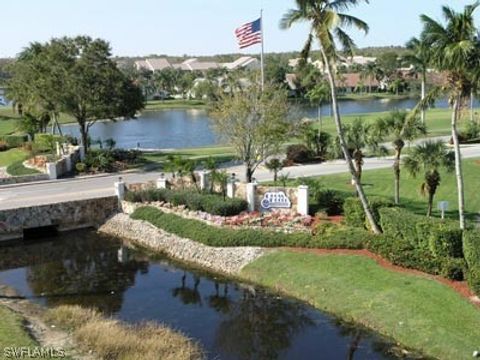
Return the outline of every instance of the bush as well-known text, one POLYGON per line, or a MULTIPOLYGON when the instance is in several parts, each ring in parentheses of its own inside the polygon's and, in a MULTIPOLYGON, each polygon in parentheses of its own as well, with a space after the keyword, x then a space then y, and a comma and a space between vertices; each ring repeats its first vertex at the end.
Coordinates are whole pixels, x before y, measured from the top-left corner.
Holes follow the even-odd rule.
POLYGON ((477 295, 480 295, 480 232, 477 230, 466 230, 463 235, 463 249, 466 262, 468 266, 468 273, 467 280, 470 287, 477 295))
MULTIPOLYGON (((369 227, 363 207, 359 198, 355 197, 351 197, 346 199, 345 199, 343 208, 345 217, 345 220, 348 225, 358 227, 369 227)), ((393 207, 394 206, 393 202, 381 197, 369 197, 368 200, 371 211, 376 222, 379 223, 380 219, 379 210, 383 208, 393 207)))
POLYGON ((446 278, 457 281, 462 281, 465 279, 466 267, 465 259, 453 258, 448 257, 443 259, 441 267, 441 271, 440 275, 446 278))
POLYGON ((232 216, 237 215, 246 210, 248 206, 247 202, 241 199, 235 198, 228 198, 224 199, 222 196, 214 194, 205 194, 196 192, 189 190, 179 190, 177 191, 165 189, 148 189, 139 191, 130 191, 126 193, 125 200, 132 202, 152 202, 159 201, 168 202, 176 206, 184 205, 191 210, 196 211, 204 211, 213 215, 228 216, 232 216))
POLYGON ((24 143, 28 141, 28 137, 25 135, 3 135, 5 136, 0 136, 0 142, 4 143, 9 149, 12 148, 21 147, 24 143))
POLYGON ((76 167, 77 172, 82 173, 84 173, 85 172, 87 168, 85 163, 81 162, 79 162, 75 164, 75 169, 76 167))
POLYGON ((287 148, 286 154, 287 158, 287 161, 295 163, 305 163, 311 161, 313 157, 313 155, 312 151, 308 149, 305 145, 297 144, 293 144, 295 145, 289 145, 287 148))
POLYGON ((6 142, 2 141, 0 141, 0 152, 7 151, 9 148, 6 142))
POLYGON ((352 227, 346 227, 328 223, 324 224, 320 224, 316 229, 314 238, 314 242, 317 247, 327 249, 363 249, 373 235, 363 229, 352 227))
POLYGON ((450 225, 446 224, 434 224, 431 228, 429 239, 429 248, 431 252, 434 256, 441 257, 450 257, 459 258, 463 257, 462 242, 462 230, 455 226, 450 225))
POLYGON ((346 196, 341 192, 333 190, 319 190, 315 195, 315 200, 318 204, 318 210, 326 212, 329 216, 342 214, 345 198, 346 196))

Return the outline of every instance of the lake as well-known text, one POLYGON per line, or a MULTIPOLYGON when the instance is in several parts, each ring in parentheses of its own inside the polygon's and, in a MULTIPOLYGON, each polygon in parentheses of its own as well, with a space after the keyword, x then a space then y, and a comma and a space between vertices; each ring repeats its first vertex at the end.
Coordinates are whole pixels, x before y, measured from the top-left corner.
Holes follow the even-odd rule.
POLYGON ((372 332, 361 328, 346 324, 303 303, 268 291, 208 273, 202 272, 140 250, 135 250, 119 240, 101 236, 89 230, 70 233, 40 241, 0 247, 0 283, 14 288, 19 295, 48 307, 66 304, 72 304, 98 308, 106 314, 127 322, 155 321, 165 323, 200 342, 208 354, 208 359, 370 359, 394 359, 389 342, 372 332))
MULTIPOLYGON (((158 111, 146 111, 136 119, 114 122, 97 122, 90 130, 90 135, 93 140, 113 138, 118 148, 134 148, 139 147, 145 149, 171 149, 210 146, 222 143, 221 139, 217 136, 211 127, 209 118, 206 111, 197 109, 174 109, 158 111)), ((390 111, 394 109, 412 109, 416 103, 415 99, 399 100, 389 100, 375 99, 377 100, 353 101, 340 101, 340 110, 343 115, 390 111)), ((316 118, 318 109, 313 107, 301 107, 294 112, 299 118, 308 117, 316 118)), ((62 125, 63 133, 79 137, 78 125, 74 124, 62 125)), ((447 100, 437 102, 436 107, 445 109, 448 105, 447 100)), ((321 114, 330 115, 330 106, 323 106, 321 114)))

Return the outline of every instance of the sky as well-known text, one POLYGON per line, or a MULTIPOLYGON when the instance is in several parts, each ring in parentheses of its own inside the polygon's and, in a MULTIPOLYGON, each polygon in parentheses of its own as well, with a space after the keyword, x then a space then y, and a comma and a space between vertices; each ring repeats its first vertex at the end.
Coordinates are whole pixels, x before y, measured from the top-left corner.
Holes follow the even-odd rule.
MULTIPOLYGON (((237 47, 233 33, 234 29, 244 23, 258 18, 260 9, 264 9, 265 52, 278 52, 300 50, 306 38, 307 25, 298 25, 290 31, 279 30, 278 22, 286 11, 294 6, 294 0, 21 0, 8 1, 1 0, 0 5, 1 20, 0 25, 0 57, 13 57, 31 42, 36 41, 44 42, 53 37, 83 35, 102 38, 110 42, 113 54, 117 56, 146 56, 152 54, 185 55, 208 55, 240 52, 237 47)), ((369 5, 364 4, 352 9, 350 13, 363 19, 371 26, 367 36, 351 31, 358 47, 375 46, 402 45, 413 36, 417 36, 421 30, 419 15, 424 13, 436 19, 441 19, 441 6, 445 4, 459 10, 474 0, 371 0, 369 5)), ((242 51, 251 54, 259 51, 257 46, 242 51)), ((480 25, 480 8, 475 16, 480 25)))

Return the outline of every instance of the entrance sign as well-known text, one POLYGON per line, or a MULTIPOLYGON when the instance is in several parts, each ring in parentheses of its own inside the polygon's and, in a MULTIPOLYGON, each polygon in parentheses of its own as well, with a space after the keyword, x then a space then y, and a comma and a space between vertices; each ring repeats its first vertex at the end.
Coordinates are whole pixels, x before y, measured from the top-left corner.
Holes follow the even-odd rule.
POLYGON ((274 191, 270 192, 266 192, 264 195, 263 199, 261 201, 261 206, 263 209, 284 208, 290 208, 291 206, 291 201, 283 191, 274 191))

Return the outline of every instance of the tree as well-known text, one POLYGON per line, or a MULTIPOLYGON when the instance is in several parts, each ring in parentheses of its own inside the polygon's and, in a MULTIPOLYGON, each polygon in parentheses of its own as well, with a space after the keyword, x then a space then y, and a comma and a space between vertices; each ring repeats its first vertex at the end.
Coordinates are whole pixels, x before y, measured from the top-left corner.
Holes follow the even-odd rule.
POLYGON ((355 162, 356 176, 355 181, 361 182, 362 172, 365 154, 364 151, 367 148, 374 152, 382 152, 384 150, 380 143, 383 139, 383 133, 375 126, 367 122, 360 118, 356 118, 352 123, 344 126, 344 134, 349 153, 355 162))
POLYGON ((400 188, 401 156, 406 141, 412 140, 420 135, 426 134, 426 129, 424 125, 418 117, 409 118, 407 112, 395 110, 385 117, 379 119, 375 124, 379 132, 384 134, 386 136, 393 137, 392 143, 395 153, 395 159, 393 167, 395 183, 394 192, 395 204, 400 204, 400 188))
POLYGON ((344 136, 343 126, 339 112, 337 97, 337 90, 334 71, 336 63, 339 57, 337 52, 338 42, 347 56, 352 56, 355 45, 353 40, 344 29, 352 26, 366 33, 368 32, 368 26, 364 21, 345 13, 351 7, 368 0, 296 0, 297 8, 289 10, 282 19, 280 24, 281 28, 286 29, 299 22, 308 22, 310 26, 309 34, 305 45, 302 51, 302 58, 307 59, 315 38, 319 41, 321 57, 330 87, 332 106, 332 110, 341 148, 354 181, 359 196, 367 218, 374 233, 378 234, 382 232, 377 224, 369 205, 362 186, 359 180, 344 136))
POLYGON ((290 125, 287 119, 288 106, 286 91, 268 87, 262 92, 258 85, 253 85, 244 91, 222 94, 219 99, 210 110, 213 120, 213 124, 215 131, 226 139, 235 149, 238 156, 245 166, 247 182, 251 182, 256 169, 265 159, 278 153, 280 145, 285 142, 290 131, 290 125))
POLYGON ((455 156, 455 169, 458 198, 459 221, 461 229, 465 229, 465 217, 464 213, 465 205, 462 163, 457 126, 462 106, 470 95, 478 86, 480 59, 480 46, 473 14, 480 4, 477 0, 474 4, 466 6, 462 12, 457 12, 446 6, 442 7, 443 16, 445 20, 445 25, 425 15, 420 16, 423 24, 422 40, 431 52, 431 63, 438 71, 446 73, 447 79, 445 86, 438 88, 433 88, 428 95, 417 107, 417 111, 423 109, 442 93, 447 92, 452 108, 451 130, 455 156))
POLYGON ((432 141, 428 141, 415 147, 409 155, 404 159, 404 166, 411 175, 415 177, 419 172, 424 171, 424 180, 420 188, 422 195, 428 195, 428 201, 427 216, 430 217, 432 213, 434 195, 441 181, 439 170, 442 167, 448 171, 452 171, 454 167, 454 156, 453 152, 447 150, 445 144, 441 141, 434 142, 432 141))
POLYGON ((111 57, 109 43, 99 39, 94 40, 89 37, 79 36, 80 37, 53 39, 49 43, 41 44, 34 43, 22 53, 14 65, 13 76, 9 84, 15 100, 24 104, 39 106, 55 115, 61 111, 75 118, 79 125, 83 144, 88 151, 88 133, 91 126, 99 119, 115 119, 119 117, 134 117, 137 111, 143 108, 143 96, 140 89, 120 71, 111 57), (32 63, 35 67, 35 71, 24 70, 31 67, 32 63))
POLYGON ((364 67, 360 73, 360 78, 363 80, 367 80, 368 82, 368 92, 371 93, 372 91, 372 85, 379 75, 380 70, 377 65, 373 62, 368 62, 364 67))
POLYGON ((317 82, 314 87, 309 90, 306 95, 310 101, 312 105, 318 105, 318 114, 319 128, 318 130, 319 134, 322 132, 323 128, 321 109, 324 102, 330 100, 330 91, 328 83, 324 80, 319 83, 317 82))
POLYGON ((277 158, 273 158, 269 160, 269 161, 265 163, 265 167, 271 172, 273 172, 274 176, 274 183, 277 184, 278 174, 283 168, 283 163, 277 158))
MULTIPOLYGON (((426 43, 419 39, 415 37, 406 43, 407 48, 411 51, 411 53, 403 57, 405 61, 407 61, 413 66, 415 70, 421 77, 421 100, 423 101, 426 96, 426 79, 428 67, 430 60, 430 52, 429 48, 426 43)), ((421 119, 422 123, 425 123, 426 115, 426 110, 422 108, 421 115, 421 119)))

